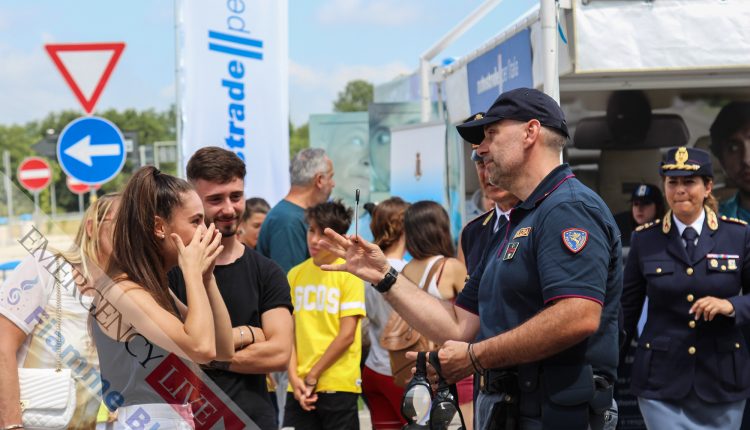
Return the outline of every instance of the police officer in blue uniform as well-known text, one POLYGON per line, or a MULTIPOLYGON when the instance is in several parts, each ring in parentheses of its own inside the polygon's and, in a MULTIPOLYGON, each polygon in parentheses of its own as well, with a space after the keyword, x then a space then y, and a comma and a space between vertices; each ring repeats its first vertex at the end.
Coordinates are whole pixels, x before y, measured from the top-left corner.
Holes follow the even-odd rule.
POLYGON ((660 166, 669 210, 662 220, 640 226, 633 233, 630 252, 625 270, 622 304, 628 340, 634 335, 645 297, 649 298, 647 321, 639 340, 632 372, 631 392, 636 395, 646 424, 650 429, 676 428, 691 429, 705 428, 739 429, 746 398, 750 395, 750 357, 740 327, 750 321, 750 231, 744 221, 715 215, 715 201, 711 195, 713 174, 710 155, 700 149, 681 147, 669 150, 660 166))
MULTIPOLYGON (((467 272, 470 276, 478 266, 483 254, 490 242, 494 242, 507 221, 511 210, 520 200, 507 191, 489 182, 487 169, 482 158, 477 155, 476 148, 479 144, 472 144, 471 158, 475 165, 481 192, 494 203, 494 207, 488 211, 474 218, 465 225, 459 237, 459 244, 458 259, 466 264, 467 272)), ((464 124, 484 117, 485 112, 480 112, 466 119, 464 124)))
POLYGON ((593 192, 576 179, 568 165, 560 165, 560 155, 569 134, 561 107, 550 97, 534 89, 522 88, 500 94, 485 116, 457 127, 464 140, 480 145, 476 150, 488 169, 491 182, 507 190, 523 201, 510 212, 510 220, 501 231, 502 239, 491 248, 479 285, 469 283, 459 295, 454 306, 445 306, 393 270, 375 245, 325 231, 331 243, 326 248, 347 260, 343 265, 323 266, 325 270, 346 270, 373 284, 401 316, 419 332, 442 343, 438 355, 443 375, 455 381, 475 372, 481 374, 482 388, 477 400, 476 417, 477 429, 513 428, 530 429, 589 429, 612 428, 615 423, 607 413, 612 403, 612 383, 615 378, 618 353, 618 313, 622 282, 620 233, 606 204, 593 192))

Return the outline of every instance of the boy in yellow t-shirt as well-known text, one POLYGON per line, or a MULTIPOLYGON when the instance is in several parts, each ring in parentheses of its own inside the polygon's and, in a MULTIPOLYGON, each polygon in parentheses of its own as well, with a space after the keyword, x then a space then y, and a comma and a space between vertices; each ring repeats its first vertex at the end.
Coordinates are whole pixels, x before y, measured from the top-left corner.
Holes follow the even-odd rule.
POLYGON ((289 368, 289 383, 284 418, 284 426, 299 429, 359 429, 357 401, 361 388, 360 362, 361 352, 360 319, 365 316, 365 294, 363 282, 347 272, 328 272, 321 270, 320 265, 343 263, 341 259, 318 246, 318 241, 323 238, 324 228, 330 228, 340 234, 345 234, 351 222, 352 210, 343 206, 340 201, 322 203, 306 210, 306 220, 308 224, 307 243, 311 257, 289 271, 288 276, 294 308, 295 340, 289 368))

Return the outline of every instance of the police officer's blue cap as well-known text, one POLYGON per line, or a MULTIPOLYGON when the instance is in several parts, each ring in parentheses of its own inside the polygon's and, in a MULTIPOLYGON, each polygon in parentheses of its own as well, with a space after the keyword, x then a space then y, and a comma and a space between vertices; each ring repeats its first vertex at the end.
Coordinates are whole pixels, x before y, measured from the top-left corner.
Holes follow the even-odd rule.
POLYGON ((711 157, 708 152, 697 148, 678 147, 669 149, 661 163, 660 172, 662 176, 702 176, 713 177, 711 157))
POLYGON ((662 200, 662 194, 658 187, 651 184, 642 183, 638 185, 633 191, 631 195, 631 201, 656 202, 662 200))
POLYGON ((484 138, 484 126, 505 119, 523 121, 538 120, 543 126, 555 129, 568 138, 569 133, 562 109, 556 101, 541 91, 529 88, 519 88, 502 93, 495 101, 484 116, 477 115, 473 120, 457 126, 457 130, 463 139, 473 144, 480 144, 484 138))

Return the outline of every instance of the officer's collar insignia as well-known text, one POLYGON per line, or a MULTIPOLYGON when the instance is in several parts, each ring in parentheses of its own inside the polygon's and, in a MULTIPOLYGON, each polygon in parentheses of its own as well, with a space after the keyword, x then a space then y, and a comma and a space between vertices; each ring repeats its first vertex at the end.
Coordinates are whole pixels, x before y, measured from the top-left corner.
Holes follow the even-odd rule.
POLYGON ((664 234, 668 234, 671 228, 671 220, 672 212, 670 209, 664 217, 662 223, 662 230, 664 234))
POLYGON ((691 163, 690 164, 686 163, 689 157, 688 152, 686 147, 680 147, 675 153, 674 157, 675 159, 673 164, 663 164, 662 167, 663 170, 675 170, 696 171, 700 169, 700 165, 691 163))
POLYGON ((584 248, 588 241, 589 233, 585 230, 578 228, 571 228, 562 231, 562 239, 563 243, 568 249, 574 253, 578 253, 584 248))
POLYGON ((513 237, 513 239, 515 239, 521 237, 528 237, 532 229, 532 227, 525 227, 518 230, 513 237))
POLYGON ((710 208, 708 206, 704 206, 706 214, 706 221, 708 226, 712 231, 716 231, 718 228, 718 222, 716 213, 710 208))

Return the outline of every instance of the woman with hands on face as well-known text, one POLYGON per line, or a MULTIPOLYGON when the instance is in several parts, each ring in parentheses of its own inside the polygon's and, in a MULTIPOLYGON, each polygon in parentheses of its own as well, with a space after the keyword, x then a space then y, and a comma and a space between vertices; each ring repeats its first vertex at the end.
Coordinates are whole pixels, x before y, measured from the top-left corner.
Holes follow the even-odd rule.
POLYGON ((711 428, 740 429, 745 400, 750 394, 750 357, 740 327, 750 321, 750 232, 744 222, 715 215, 716 202, 712 195, 713 178, 710 154, 699 149, 680 147, 669 150, 660 168, 669 210, 663 219, 638 227, 632 236, 631 247, 624 273, 622 304, 628 345, 633 337, 645 298, 649 299, 646 324, 639 339, 631 374, 631 392, 637 396, 640 409, 648 428, 711 428))
POLYGON ((118 408, 118 425, 125 428, 132 417, 144 411, 151 417, 150 425, 158 423, 161 428, 193 428, 193 419, 190 405, 164 394, 153 382, 153 376, 165 360, 176 359, 175 355, 188 363, 206 364, 213 360, 230 360, 234 352, 231 322, 213 275, 214 261, 222 249, 221 235, 212 224, 206 229, 202 202, 190 184, 183 180, 162 173, 151 165, 137 171, 128 182, 123 193, 113 236, 113 252, 107 270, 109 281, 99 285, 99 294, 95 301, 96 311, 92 313, 92 330, 100 358, 102 379, 110 382, 110 390, 121 393, 121 402, 106 405, 111 409, 118 408), (183 304, 172 295, 167 284, 167 272, 177 264, 182 270, 187 288, 187 303, 183 304))

